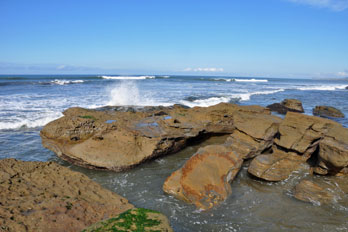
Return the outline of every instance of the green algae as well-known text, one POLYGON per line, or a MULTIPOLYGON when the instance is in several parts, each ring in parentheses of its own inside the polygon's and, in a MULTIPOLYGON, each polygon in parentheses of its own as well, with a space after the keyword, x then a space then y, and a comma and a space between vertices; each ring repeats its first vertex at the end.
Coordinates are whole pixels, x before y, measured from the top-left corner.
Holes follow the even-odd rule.
POLYGON ((161 220, 151 219, 148 214, 159 214, 159 212, 147 209, 138 208, 136 209, 132 209, 125 212, 119 215, 118 217, 109 219, 96 224, 95 228, 87 229, 83 230, 83 232, 128 232, 132 231, 137 232, 162 232, 159 230, 154 230, 150 228, 157 226, 161 224, 161 220))
POLYGON ((83 116, 78 116, 81 118, 87 119, 98 120, 93 116, 89 115, 85 115, 83 116))

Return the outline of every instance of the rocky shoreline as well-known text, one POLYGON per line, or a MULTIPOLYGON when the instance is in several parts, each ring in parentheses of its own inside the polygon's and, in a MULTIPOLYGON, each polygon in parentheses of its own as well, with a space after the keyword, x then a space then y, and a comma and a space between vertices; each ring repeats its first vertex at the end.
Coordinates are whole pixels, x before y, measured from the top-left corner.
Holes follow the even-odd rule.
MULTIPOLYGON (((244 106, 222 103, 214 106, 189 108, 179 105, 168 107, 106 107, 94 110, 71 108, 64 112, 64 117, 49 123, 41 131, 42 142, 45 147, 53 151, 61 158, 76 165, 91 169, 108 170, 119 172, 136 167, 149 160, 177 152, 191 143, 206 136, 223 135, 228 136, 224 143, 202 147, 180 168, 172 173, 163 184, 163 191, 195 206, 200 210, 208 210, 222 203, 232 192, 231 184, 238 174, 243 165, 247 164, 250 177, 260 180, 274 182, 287 179, 292 173, 302 168, 309 174, 335 176, 347 175, 348 166, 348 129, 336 122, 329 119, 306 115, 292 110, 287 110, 284 119, 271 114, 270 109, 259 106, 244 106)), ((2 170, 1 188, 5 190, 1 196, 1 202, 7 204, 4 211, 0 214, 0 224, 5 231, 12 231, 19 228, 34 232, 33 228, 52 228, 52 231, 80 231, 95 223, 87 232, 100 227, 111 228, 120 221, 116 218, 134 207, 125 199, 102 188, 80 173, 76 173, 53 163, 26 162, 11 160, 1 160, 2 170), (23 182, 30 183, 35 194, 22 194, 28 191, 28 183, 23 187, 23 182), (15 205, 11 199, 34 203, 27 206, 19 202, 15 205), (52 198, 56 199, 53 204, 44 203, 52 198), (62 225, 58 226, 60 220, 68 220, 62 225), (54 209, 64 208, 59 214, 54 209), (96 223, 109 218, 115 218, 101 223, 96 223), (87 186, 96 190, 89 192, 87 186), (84 210, 84 217, 78 214, 84 210), (108 207, 112 208, 112 213, 108 212, 108 207), (99 196, 96 201, 93 193, 99 196), (46 179, 41 185, 40 179, 46 179), (91 220, 89 214, 95 215, 91 220)), ((294 187, 294 197, 302 201, 329 203, 336 197, 321 184, 304 179, 294 187)), ((167 220, 161 216, 158 223, 159 231, 172 231, 167 220)), ((282 107, 303 107, 296 102, 287 100, 281 103, 282 107)), ((136 218, 139 212, 143 215, 144 211, 130 213, 136 218)), ((131 232, 136 227, 128 225, 131 232)))

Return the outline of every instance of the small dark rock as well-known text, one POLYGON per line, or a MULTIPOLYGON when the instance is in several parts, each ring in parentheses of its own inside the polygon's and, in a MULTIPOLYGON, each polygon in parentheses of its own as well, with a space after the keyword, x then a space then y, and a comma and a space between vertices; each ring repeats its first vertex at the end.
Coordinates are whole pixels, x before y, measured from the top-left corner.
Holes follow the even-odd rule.
POLYGON ((341 111, 333 107, 329 106, 316 106, 313 110, 313 115, 319 116, 322 117, 331 117, 340 118, 344 118, 345 116, 341 111))
POLYGON ((293 99, 286 99, 279 103, 275 103, 267 106, 271 111, 276 112, 280 114, 286 114, 288 111, 295 112, 303 113, 304 111, 302 104, 299 100, 293 99))

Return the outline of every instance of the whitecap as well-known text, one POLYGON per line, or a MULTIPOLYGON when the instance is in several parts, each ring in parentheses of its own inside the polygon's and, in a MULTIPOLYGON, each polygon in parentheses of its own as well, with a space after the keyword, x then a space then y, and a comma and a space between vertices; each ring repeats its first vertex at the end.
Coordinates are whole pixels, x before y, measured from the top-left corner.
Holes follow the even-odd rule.
POLYGON ((138 80, 151 79, 155 79, 155 76, 101 76, 102 79, 115 80, 138 80))
POLYGON ((266 79, 256 79, 252 78, 254 79, 234 79, 234 81, 239 82, 268 82, 268 80, 266 79))

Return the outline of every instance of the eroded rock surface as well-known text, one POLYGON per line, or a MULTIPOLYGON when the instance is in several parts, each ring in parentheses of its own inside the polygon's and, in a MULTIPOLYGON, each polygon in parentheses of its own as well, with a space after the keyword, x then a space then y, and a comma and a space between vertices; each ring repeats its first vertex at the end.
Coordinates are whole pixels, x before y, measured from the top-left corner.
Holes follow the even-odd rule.
MULTIPOLYGON (((272 117, 268 109, 258 106, 240 106, 226 103, 222 103, 214 106, 189 108, 176 105, 172 107, 155 107, 144 110, 128 110, 116 111, 111 108, 107 110, 90 110, 79 108, 71 108, 64 112, 64 116, 46 125, 40 133, 44 147, 53 151, 61 158, 78 165, 90 168, 105 169, 120 171, 131 168, 149 159, 177 151, 185 147, 188 140, 206 134, 218 134, 231 133, 235 130, 237 123, 240 131, 247 125, 240 122, 245 118, 253 118, 253 115, 272 117)), ((256 130, 250 130, 255 139, 268 140, 267 136, 256 130)), ((261 124, 253 124, 257 128, 263 128, 261 124)), ((273 133, 272 125, 269 134, 273 133)))
POLYGON ((304 111, 301 101, 300 101, 296 99, 285 99, 280 103, 275 103, 267 106, 271 111, 276 112, 280 114, 285 114, 289 111, 292 112, 296 112, 303 113, 304 111))
POLYGON ((316 204, 329 203, 333 201, 334 200, 334 196, 325 186, 321 186, 318 184, 308 180, 303 180, 295 187, 294 196, 295 198, 302 201, 309 202, 316 204))
POLYGON ((301 165, 305 163, 309 157, 309 156, 298 155, 297 153, 293 152, 285 152, 281 150, 275 148, 272 154, 259 155, 253 159, 249 166, 248 171, 251 174, 261 179, 269 181, 279 181, 287 179, 292 172, 297 170, 301 168, 301 165))
POLYGON ((285 179, 302 163, 307 161, 311 157, 316 163, 312 164, 316 173, 320 174, 339 173, 342 169, 348 165, 348 128, 343 128, 340 124, 328 119, 310 116, 292 112, 288 112, 285 118, 279 125, 279 134, 274 141, 274 145, 273 154, 258 156, 251 162, 248 172, 258 177, 267 180, 275 181, 285 179))
POLYGON ((170 226, 168 218, 162 214, 156 211, 145 209, 139 208, 137 209, 132 209, 125 212, 121 214, 117 217, 108 219, 109 220, 102 221, 95 224, 82 231, 83 232, 98 232, 96 231, 105 232, 126 231, 133 232, 131 231, 148 232, 152 232, 156 231, 161 232, 174 232, 170 226))
POLYGON ((197 208, 204 210, 209 209, 226 199, 231 192, 230 182, 234 179, 241 167, 243 160, 225 146, 221 145, 211 145, 199 149, 196 154, 191 157, 184 165, 181 169, 177 170, 168 177, 164 184, 163 189, 167 193, 187 202, 195 204, 197 208))
POLYGON ((13 159, 0 160, 0 231, 59 232, 63 231, 68 232, 80 231, 90 225, 104 219, 117 216, 119 214, 134 207, 125 199, 110 191, 103 188, 83 174, 76 172, 52 162, 26 162, 13 159))
POLYGON ((230 147, 231 150, 240 157, 244 159, 252 158, 260 154, 272 146, 273 142, 275 136, 278 132, 279 125, 281 121, 281 118, 275 116, 262 114, 247 115, 243 114, 236 114, 234 117, 234 124, 236 128, 233 132, 228 138, 225 143, 226 146, 230 147))
POLYGON ((331 117, 340 118, 344 118, 345 116, 339 109, 329 106, 316 106, 313 110, 313 115, 324 117, 331 117))

